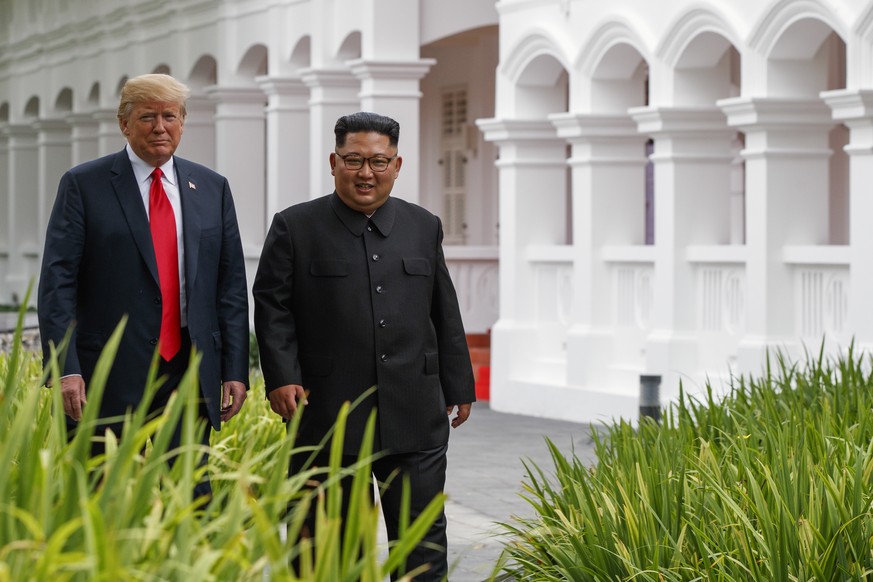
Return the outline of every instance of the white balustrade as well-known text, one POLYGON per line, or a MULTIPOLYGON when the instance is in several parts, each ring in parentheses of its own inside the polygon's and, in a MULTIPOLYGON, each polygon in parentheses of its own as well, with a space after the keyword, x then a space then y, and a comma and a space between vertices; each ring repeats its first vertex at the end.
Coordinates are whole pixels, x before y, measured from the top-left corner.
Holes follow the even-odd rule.
POLYGON ((498 319, 499 293, 498 252, 496 247, 459 246, 445 245, 444 252, 448 268, 459 299, 462 318, 467 333, 487 333, 498 319))

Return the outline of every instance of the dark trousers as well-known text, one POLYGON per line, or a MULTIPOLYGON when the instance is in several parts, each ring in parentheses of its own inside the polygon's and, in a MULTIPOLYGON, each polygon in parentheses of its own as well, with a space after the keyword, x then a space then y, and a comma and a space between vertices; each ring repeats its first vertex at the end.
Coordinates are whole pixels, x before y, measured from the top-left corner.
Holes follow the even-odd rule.
MULTIPOLYGON (((164 377, 165 381, 157 391, 150 405, 148 412, 148 417, 153 418, 162 414, 171 396, 179 385, 188 367, 191 349, 191 343, 187 328, 183 328, 181 336, 182 343, 179 352, 169 362, 159 358, 158 377, 164 377)), ((91 455, 96 456, 105 453, 105 430, 110 430, 120 438, 123 434, 123 421, 98 423, 92 440, 91 455)), ((194 497, 200 497, 205 495, 211 498, 212 490, 208 477, 194 487, 194 497)), ((171 451, 178 448, 181 442, 182 430, 182 424, 181 419, 174 428, 168 448, 171 451)), ((210 428, 208 420, 198 437, 200 443, 208 446, 210 439, 210 428)), ((78 424, 67 416, 68 439, 73 439, 78 424)), ((208 419, 208 413, 205 404, 201 399, 199 406, 199 416, 208 419)), ((208 455, 204 454, 199 462, 199 466, 205 466, 208 461, 208 455)), ((175 461, 176 457, 171 457, 169 461, 171 466, 175 461)))
MULTIPOLYGON (((411 524, 431 501, 444 490, 447 462, 446 457, 447 445, 416 452, 386 455, 373 461, 372 472, 378 487, 389 541, 397 540, 401 513, 404 478, 408 480, 410 491, 409 519, 411 524)), ((422 540, 407 559, 405 570, 391 573, 391 579, 396 580, 399 576, 424 564, 430 565, 426 573, 416 575, 415 580, 421 582, 439 581, 444 579, 448 571, 447 554, 446 516, 442 510, 438 517, 422 540)), ((290 472, 295 474, 306 468, 307 455, 297 455, 291 459, 290 472)), ((348 477, 343 480, 343 515, 347 515, 352 478, 348 477)), ((315 528, 315 507, 313 503, 304 525, 312 533, 315 528)), ((328 453, 318 454, 311 466, 328 467, 328 453)), ((342 456, 343 467, 353 466, 357 461, 357 456, 342 456)), ((368 490, 372 492, 372 485, 368 490)))

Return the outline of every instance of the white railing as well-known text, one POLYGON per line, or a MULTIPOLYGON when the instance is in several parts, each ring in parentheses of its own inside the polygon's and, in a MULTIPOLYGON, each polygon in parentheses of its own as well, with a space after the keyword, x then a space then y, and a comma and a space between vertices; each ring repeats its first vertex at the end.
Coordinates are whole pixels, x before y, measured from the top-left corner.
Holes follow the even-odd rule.
POLYGON ((850 280, 850 271, 849 246, 829 246, 807 247, 794 246, 784 248, 783 257, 786 263, 793 267, 794 277, 795 325, 797 334, 810 346, 817 346, 824 337, 843 344, 849 342, 848 308, 850 280))
POLYGON ((619 247, 603 247, 604 261, 611 265, 614 303, 614 320, 617 327, 647 332, 650 328, 650 322, 654 292, 654 246, 637 246, 619 247))
POLYGON ((484 333, 491 329, 499 316, 499 289, 498 250, 496 246, 462 246, 444 245, 444 252, 448 268, 458 296, 462 317, 467 333, 484 333))
POLYGON ((528 374, 542 382, 556 384, 564 384, 567 380, 567 336, 570 328, 574 298, 572 247, 560 245, 537 245, 526 248, 525 257, 531 266, 534 278, 533 295, 534 308, 533 312, 536 323, 537 333, 532 337, 529 352, 534 357, 526 365, 528 374))
POLYGON ((540 324, 563 327, 565 332, 570 325, 574 293, 573 282, 573 271, 572 246, 535 246, 529 248, 526 253, 526 257, 531 264, 535 274, 534 297, 536 321, 540 324))
POLYGON ((689 247, 687 254, 688 261, 694 265, 696 273, 697 327, 699 332, 721 334, 739 338, 745 332, 747 284, 746 279, 746 248, 742 246, 689 247))
POLYGON ((696 318, 698 335, 700 339, 699 355, 699 367, 711 378, 723 373, 727 374, 728 366, 737 361, 739 343, 746 331, 747 290, 746 263, 747 250, 745 246, 735 245, 688 247, 687 258, 696 272, 695 282, 696 318))
POLYGON ((651 328, 651 319, 654 295, 654 246, 611 246, 602 248, 604 261, 610 266, 613 303, 613 319, 615 327, 614 361, 606 364, 617 370, 635 370, 640 373, 644 368, 646 338, 651 328))

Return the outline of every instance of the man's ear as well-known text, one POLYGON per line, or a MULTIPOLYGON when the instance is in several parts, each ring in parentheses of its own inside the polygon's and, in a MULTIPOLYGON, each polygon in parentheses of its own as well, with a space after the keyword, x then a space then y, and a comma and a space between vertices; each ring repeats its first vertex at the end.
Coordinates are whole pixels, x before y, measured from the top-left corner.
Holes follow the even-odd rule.
POLYGON ((329 163, 331 170, 331 175, 335 176, 336 158, 336 154, 332 151, 329 156, 329 163))

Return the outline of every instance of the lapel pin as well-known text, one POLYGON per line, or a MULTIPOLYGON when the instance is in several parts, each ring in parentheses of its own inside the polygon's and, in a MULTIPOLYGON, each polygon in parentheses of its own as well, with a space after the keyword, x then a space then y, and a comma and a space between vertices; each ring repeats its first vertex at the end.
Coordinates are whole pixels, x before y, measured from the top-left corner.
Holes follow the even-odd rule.
POLYGON ((193 190, 196 190, 196 186, 193 182, 189 181, 188 184, 189 188, 193 190))

